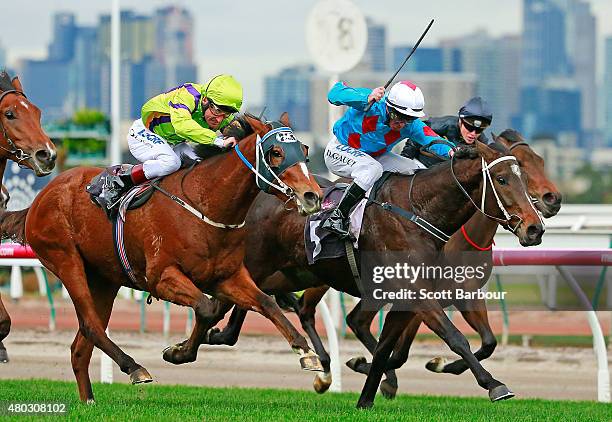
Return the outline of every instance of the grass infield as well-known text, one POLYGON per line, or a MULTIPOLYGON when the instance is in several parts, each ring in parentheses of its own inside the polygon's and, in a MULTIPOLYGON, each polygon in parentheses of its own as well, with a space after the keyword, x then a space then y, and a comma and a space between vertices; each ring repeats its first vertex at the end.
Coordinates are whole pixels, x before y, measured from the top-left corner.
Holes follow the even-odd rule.
MULTIPOLYGON (((355 405, 359 395, 355 393, 327 393, 319 396, 315 392, 284 390, 233 388, 220 388, 156 385, 133 386, 125 384, 94 384, 97 404, 85 405, 78 401, 75 383, 43 380, 9 380, 0 382, 0 418, 6 415, 7 403, 66 403, 68 408, 68 418, 72 420, 109 420, 176 421, 197 420, 212 421, 261 420, 269 422, 279 420, 314 421, 318 420, 337 421, 400 421, 407 420, 430 421, 485 421, 508 420, 559 421, 564 420, 597 421, 610 420, 612 413, 612 405, 593 402, 532 400, 512 400, 491 404, 487 398, 473 398, 418 396, 399 395, 394 401, 387 401, 378 394, 373 410, 356 410, 355 405)), ((49 416, 21 415, 20 419, 37 420, 49 416)))

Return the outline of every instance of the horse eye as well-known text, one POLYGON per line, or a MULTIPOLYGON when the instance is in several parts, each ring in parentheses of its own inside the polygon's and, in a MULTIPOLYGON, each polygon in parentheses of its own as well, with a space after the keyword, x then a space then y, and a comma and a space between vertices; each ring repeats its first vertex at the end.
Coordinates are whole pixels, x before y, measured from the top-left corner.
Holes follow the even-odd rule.
POLYGON ((12 120, 16 118, 14 114, 11 110, 8 110, 4 113, 7 119, 12 120))
POLYGON ((282 155, 279 151, 275 150, 273 150, 272 153, 273 156, 276 157, 281 157, 282 155))
POLYGON ((496 178, 497 182, 501 185, 506 185, 507 183, 506 179, 505 178, 501 176, 497 176, 496 178))

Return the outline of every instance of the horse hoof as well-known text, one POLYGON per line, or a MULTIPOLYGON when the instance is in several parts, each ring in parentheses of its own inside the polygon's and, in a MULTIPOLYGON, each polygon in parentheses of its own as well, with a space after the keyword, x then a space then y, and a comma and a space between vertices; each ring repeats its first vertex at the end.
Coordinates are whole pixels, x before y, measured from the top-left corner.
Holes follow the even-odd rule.
POLYGON ((396 396, 398 387, 396 386, 398 385, 393 385, 386 379, 381 382, 380 387, 380 391, 385 398, 389 400, 393 400, 396 396))
POLYGON ((332 381, 332 377, 330 373, 326 372, 322 373, 317 373, 313 382, 313 386, 315 391, 320 394, 324 393, 328 390, 331 385, 332 381))
POLYGON ((162 353, 163 359, 168 362, 173 364, 178 365, 195 361, 195 358, 189 356, 183 352, 183 348, 181 344, 176 344, 178 345, 169 346, 164 349, 162 353))
POLYGON ((313 351, 308 351, 308 352, 301 354, 300 360, 300 364, 303 370, 314 371, 319 371, 323 373, 324 369, 318 356, 313 351))
POLYGON ((373 401, 365 400, 364 401, 360 400, 359 400, 356 407, 358 409, 369 409, 373 407, 373 401))
POLYGON ((494 388, 489 391, 489 395, 491 402, 501 401, 502 400, 506 400, 514 397, 516 395, 511 391, 509 390, 507 386, 502 384, 494 388))
POLYGON ((141 367, 132 372, 131 374, 130 372, 130 380, 133 385, 152 382, 153 380, 151 376, 145 368, 141 367))
POLYGON ((436 373, 442 373, 447 361, 444 357, 436 357, 432 359, 425 365, 426 369, 436 373))
POLYGON ((93 399, 87 399, 86 402, 87 405, 94 405, 96 404, 95 399, 91 398, 93 399))
POLYGON ((7 363, 9 362, 9 358, 6 349, 0 349, 0 363, 7 363))
POLYGON ((359 372, 357 368, 362 365, 367 363, 367 359, 363 356, 361 356, 353 358, 346 362, 346 365, 351 369, 356 372, 359 372))

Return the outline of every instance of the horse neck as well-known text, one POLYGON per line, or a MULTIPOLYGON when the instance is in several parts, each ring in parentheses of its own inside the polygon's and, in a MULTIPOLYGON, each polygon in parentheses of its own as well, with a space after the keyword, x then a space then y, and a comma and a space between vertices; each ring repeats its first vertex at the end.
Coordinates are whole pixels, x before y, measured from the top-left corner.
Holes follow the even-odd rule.
MULTIPOLYGON (((454 233, 474 215, 475 208, 458 186, 451 175, 450 163, 440 165, 412 177, 418 178, 414 181, 411 198, 412 204, 408 197, 405 180, 400 189, 394 189, 400 195, 392 194, 390 199, 399 197, 402 202, 401 206, 412 209, 421 217, 433 224, 439 229, 448 234, 454 233)), ((468 159, 456 160, 453 165, 454 170, 458 180, 471 197, 475 198, 480 191, 482 183, 481 170, 478 160, 468 159)))
MULTIPOLYGON (((254 175, 240 159, 235 151, 230 151, 208 159, 194 168, 191 175, 187 175, 183 187, 186 194, 197 205, 206 216, 218 222, 229 224, 238 224, 245 220, 248 210, 260 190, 256 185, 254 175)), ((239 149, 250 163, 255 163, 255 136, 253 135, 240 142, 239 149)))
POLYGON ((471 240, 477 245, 481 247, 488 247, 492 242, 497 231, 498 223, 480 212, 476 212, 464 225, 465 231, 471 240))

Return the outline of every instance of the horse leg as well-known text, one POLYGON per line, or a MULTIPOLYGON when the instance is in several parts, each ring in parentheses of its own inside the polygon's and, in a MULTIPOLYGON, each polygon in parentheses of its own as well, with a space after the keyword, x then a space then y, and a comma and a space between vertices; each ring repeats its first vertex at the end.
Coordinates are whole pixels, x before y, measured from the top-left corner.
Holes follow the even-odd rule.
MULTIPOLYGON (((79 329, 83 336, 109 356, 113 361, 117 363, 122 372, 129 374, 132 384, 151 382, 152 378, 146 369, 134 361, 135 360, 120 349, 115 343, 110 340, 105 331, 105 326, 96 311, 95 303, 90 290, 83 262, 77 251, 74 247, 72 250, 64 250, 60 251, 50 250, 45 251, 46 257, 40 257, 42 263, 56 275, 63 283, 70 295, 79 321, 79 329), (58 267, 53 263, 62 263, 58 267)), ((111 290, 117 287, 109 285, 104 287, 111 290)))
MULTIPOLYGON (((79 329, 71 346, 71 362, 74 374, 76 379, 81 401, 89 403, 94 403, 94 397, 88 370, 93 350, 94 345, 92 341, 87 339, 81 330, 79 329)), ((95 307, 98 316, 102 322, 105 329, 108 325, 113 305, 118 289, 114 289, 104 288, 99 284, 90 283, 90 288, 96 299, 95 307)))
MULTIPOLYGON (((346 320, 347 324, 366 348, 373 355, 378 342, 372 334, 370 330, 372 322, 378 312, 377 310, 371 311, 366 311, 362 309, 362 301, 359 301, 355 307, 347 315, 346 320)), ((385 379, 381 384, 381 391, 384 397, 388 399, 393 399, 396 394, 398 386, 397 377, 394 370, 390 370, 385 373, 385 379)), ((345 363, 347 366, 356 372, 368 375, 369 369, 369 365, 365 356, 360 356, 351 359, 345 363)))
MULTIPOLYGON (((471 307, 461 312, 464 318, 473 329, 478 332, 481 338, 481 347, 473 355, 480 361, 486 359, 492 355, 497 345, 497 341, 493 333, 489 324, 487 312, 484 300, 479 300, 475 307, 471 307)), ((463 359, 459 359, 450 363, 446 363, 444 358, 439 356, 432 359, 426 364, 426 368, 434 372, 450 373, 457 375, 462 373, 469 368, 468 364, 463 359)))
POLYGON ((255 284, 245 266, 241 265, 240 269, 229 278, 219 283, 216 287, 216 291, 215 296, 231 301, 240 307, 258 312, 262 314, 272 322, 286 339, 294 351, 300 355, 300 363, 303 369, 308 370, 322 371, 323 369, 319 359, 317 355, 311 351, 305 338, 301 335, 284 315, 277 303, 272 298, 261 291, 255 284))
POLYGON ((244 309, 234 306, 227 325, 222 331, 217 328, 210 329, 204 341, 204 344, 217 345, 226 345, 233 346, 236 344, 248 311, 244 309))
POLYGON ((228 309, 228 304, 218 301, 214 301, 209 298, 180 270, 173 265, 163 270, 159 281, 155 286, 155 292, 158 298, 180 305, 192 307, 196 318, 194 328, 188 340, 173 346, 170 346, 163 351, 163 359, 174 364, 180 364, 196 361, 198 349, 202 343, 209 328, 221 319, 228 309))
POLYGON ((317 372, 313 382, 313 387, 317 393, 321 394, 326 392, 331 385, 332 381, 331 368, 330 369, 331 360, 316 329, 315 322, 315 317, 316 307, 328 290, 329 286, 323 286, 305 290, 299 301, 292 293, 287 294, 285 299, 299 316, 302 328, 306 332, 312 343, 316 353, 320 358, 323 368, 323 372, 317 372))
POLYGON ((415 314, 407 312, 389 312, 386 317, 381 335, 378 343, 374 352, 368 375, 357 404, 357 408, 370 408, 372 405, 389 357, 403 330, 406 320, 415 314))
POLYGON ((481 387, 488 390, 491 401, 495 401, 512 398, 514 395, 503 383, 493 378, 491 374, 484 369, 478 360, 471 352, 468 341, 465 337, 450 321, 437 301, 428 301, 428 303, 423 303, 427 310, 420 311, 419 315, 428 327, 434 331, 443 341, 445 341, 451 350, 461 356, 475 376, 478 383, 481 387))
POLYGON ((6 349, 2 342, 8 335, 10 331, 11 321, 10 317, 4 306, 4 305, 0 297, 0 363, 8 363, 9 359, 6 349))

